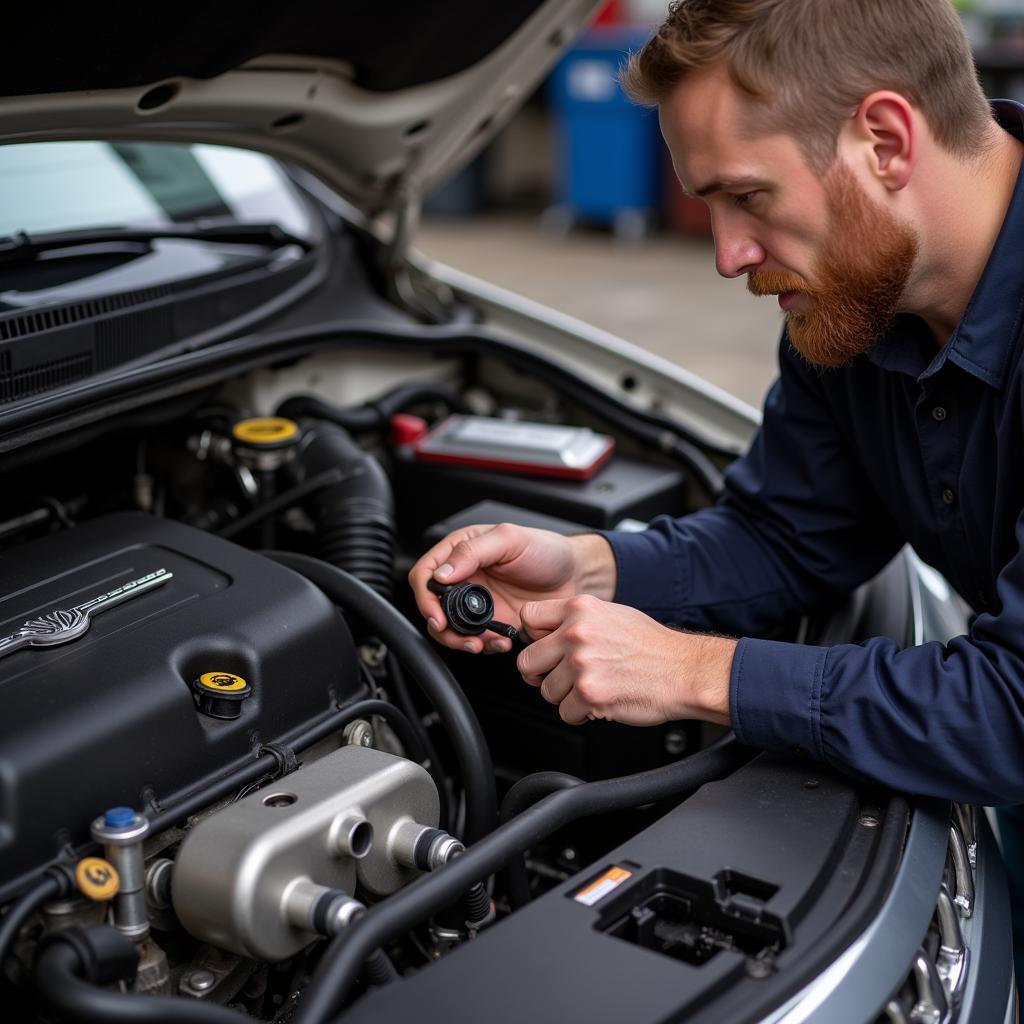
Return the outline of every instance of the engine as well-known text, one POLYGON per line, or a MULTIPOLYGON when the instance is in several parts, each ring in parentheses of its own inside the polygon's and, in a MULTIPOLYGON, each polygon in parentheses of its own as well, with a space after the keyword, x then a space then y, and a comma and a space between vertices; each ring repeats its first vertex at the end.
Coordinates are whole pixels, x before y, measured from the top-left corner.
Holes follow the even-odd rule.
POLYGON ((127 513, 97 519, 9 553, 4 562, 5 599, 0 604, 0 682, 4 719, 4 794, 0 840, 4 886, 17 881, 22 873, 57 856, 65 844, 87 840, 89 820, 109 807, 145 805, 157 814, 249 759, 260 744, 283 741, 329 713, 332 707, 358 698, 362 688, 352 637, 332 605, 315 586, 257 554, 171 520, 127 513))
POLYGON ((263 1021, 321 1024, 332 1019, 409 1019, 426 1011, 458 1020, 677 1018, 696 1006, 729 1020, 822 942, 835 921, 814 906, 844 907, 869 876, 889 874, 898 842, 848 839, 865 820, 899 835, 906 815, 820 768, 752 756, 682 721, 642 731, 604 722, 573 730, 520 679, 512 656, 475 657, 430 646, 400 580, 412 559, 449 531, 471 523, 509 521, 566 532, 640 524, 658 511, 682 512, 692 504, 701 462, 675 464, 590 427, 599 417, 566 413, 576 425, 471 417, 460 391, 433 384, 399 386, 365 407, 334 407, 317 397, 240 399, 230 391, 164 412, 143 430, 112 431, 6 476, 11 494, 35 495, 0 516, 0 975, 13 1019, 263 1021), (621 970, 645 983, 623 987, 621 970))

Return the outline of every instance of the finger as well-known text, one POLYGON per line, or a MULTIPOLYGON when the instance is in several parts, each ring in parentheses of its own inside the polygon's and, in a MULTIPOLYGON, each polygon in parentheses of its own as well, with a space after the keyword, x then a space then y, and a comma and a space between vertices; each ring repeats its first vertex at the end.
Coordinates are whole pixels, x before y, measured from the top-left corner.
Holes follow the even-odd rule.
POLYGON ((512 650, 512 641, 503 637, 489 637, 485 639, 485 653, 506 653, 512 650))
POLYGON ((428 619, 427 628, 428 632, 432 639, 449 648, 455 650, 463 650, 465 642, 470 638, 449 629, 440 629, 428 619))
POLYGON ((447 564, 453 548, 459 543, 493 527, 482 525, 475 525, 452 532, 433 546, 419 558, 409 572, 408 578, 418 610, 427 619, 434 619, 440 631, 448 625, 438 597, 427 589, 427 583, 441 566, 447 564))
POLYGON ((572 690, 574 685, 574 674, 564 659, 559 665, 544 677, 540 687, 540 695, 551 704, 560 704, 572 690))
POLYGON ((531 637, 540 637, 557 629, 563 622, 568 612, 567 605, 571 599, 561 598, 548 600, 524 602, 520 610, 520 617, 522 624, 527 630, 531 637))
POLYGON ((561 635, 556 632, 530 643, 517 657, 517 668, 525 680, 532 685, 540 685, 544 677, 561 662, 565 653, 561 635))
POLYGON ((574 688, 561 702, 558 707, 559 715, 563 721, 570 725, 580 725, 586 722, 591 716, 592 710, 590 706, 585 703, 574 688))
POLYGON ((482 569, 514 559, 520 552, 522 541, 514 530, 501 526, 478 526, 469 528, 472 532, 455 543, 444 562, 438 565, 433 574, 435 579, 446 584, 461 582, 482 569))

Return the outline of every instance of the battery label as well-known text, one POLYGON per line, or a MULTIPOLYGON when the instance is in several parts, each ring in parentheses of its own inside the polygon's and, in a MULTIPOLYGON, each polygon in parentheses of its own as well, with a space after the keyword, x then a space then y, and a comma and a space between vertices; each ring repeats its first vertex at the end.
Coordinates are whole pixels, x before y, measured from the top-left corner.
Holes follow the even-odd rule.
POLYGON ((616 866, 611 868, 576 894, 574 900, 588 906, 593 906, 632 876, 632 872, 620 867, 616 866))

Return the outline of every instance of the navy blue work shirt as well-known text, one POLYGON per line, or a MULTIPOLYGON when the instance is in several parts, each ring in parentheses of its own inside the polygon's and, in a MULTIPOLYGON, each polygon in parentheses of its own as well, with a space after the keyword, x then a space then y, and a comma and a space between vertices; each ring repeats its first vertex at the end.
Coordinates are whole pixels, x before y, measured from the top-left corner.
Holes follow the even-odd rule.
MULTIPOLYGON (((731 672, 730 712, 733 730, 743 744, 771 749, 805 748, 814 758, 907 792, 981 804, 1024 803, 1024 365, 1021 334, 1024 311, 1024 170, 994 248, 960 325, 941 350, 919 317, 901 315, 872 351, 840 371, 811 369, 782 338, 779 378, 767 396, 762 426, 747 454, 730 468, 720 504, 680 519, 658 518, 641 534, 608 534, 619 572, 615 601, 640 608, 658 620, 741 635, 731 672), (906 542, 945 577, 977 613, 966 636, 904 649, 885 637, 825 648, 754 639, 786 616, 849 592, 881 569, 906 542)), ((1002 100, 992 105, 1002 128, 1024 138, 1024 106, 1002 100)))

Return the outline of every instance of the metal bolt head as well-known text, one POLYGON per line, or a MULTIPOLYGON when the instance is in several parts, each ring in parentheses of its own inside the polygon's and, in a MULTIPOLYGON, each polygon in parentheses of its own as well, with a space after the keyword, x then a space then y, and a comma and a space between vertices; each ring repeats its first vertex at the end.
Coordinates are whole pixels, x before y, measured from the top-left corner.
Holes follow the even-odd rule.
POLYGON ((674 757, 679 756, 685 752, 688 746, 686 734, 683 730, 677 729, 671 729, 665 733, 664 740, 664 749, 667 754, 674 757))
POLYGON ((360 719, 353 722, 346 728, 345 733, 346 742, 350 745, 355 745, 363 747, 372 747, 374 739, 373 729, 370 723, 365 720, 360 719))
POLYGON ((385 662, 388 654, 388 648, 383 644, 364 644, 359 649, 359 656, 364 665, 372 669, 381 667, 385 662))
POLYGON ((759 979, 763 979, 769 977, 773 971, 770 963, 766 961, 753 958, 748 958, 745 964, 746 974, 752 978, 759 979))
POLYGON ((207 992, 215 986, 217 979, 213 972, 205 969, 200 969, 191 972, 184 978, 184 986, 196 992, 207 992))
POLYGON ((873 828, 878 826, 880 822, 877 816, 866 812, 859 817, 859 824, 864 827, 873 828))

